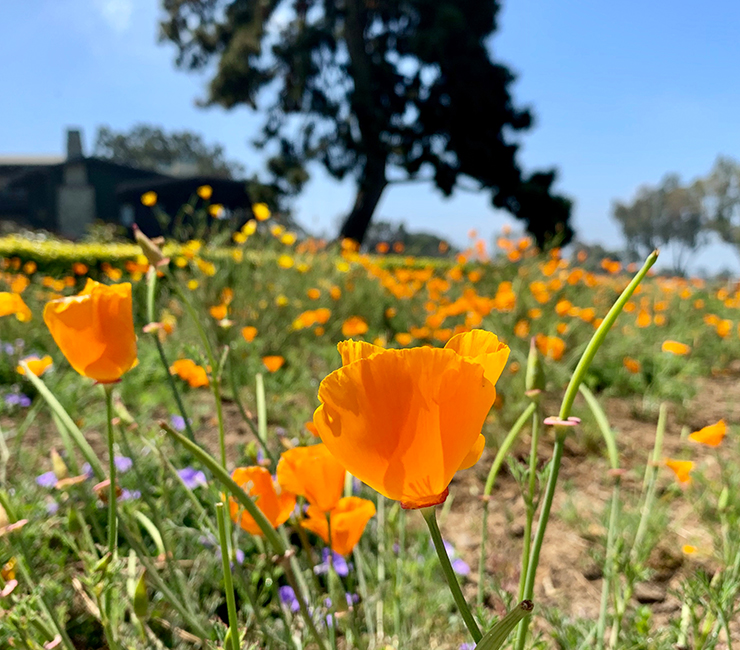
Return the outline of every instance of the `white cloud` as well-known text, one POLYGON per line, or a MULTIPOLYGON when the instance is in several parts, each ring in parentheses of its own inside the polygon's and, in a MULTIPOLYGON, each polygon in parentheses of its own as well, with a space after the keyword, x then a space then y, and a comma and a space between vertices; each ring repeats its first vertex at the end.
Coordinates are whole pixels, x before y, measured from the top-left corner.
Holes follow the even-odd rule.
POLYGON ((131 23, 131 19, 133 12, 133 0, 95 0, 94 4, 100 15, 110 28, 119 33, 127 31, 131 23))

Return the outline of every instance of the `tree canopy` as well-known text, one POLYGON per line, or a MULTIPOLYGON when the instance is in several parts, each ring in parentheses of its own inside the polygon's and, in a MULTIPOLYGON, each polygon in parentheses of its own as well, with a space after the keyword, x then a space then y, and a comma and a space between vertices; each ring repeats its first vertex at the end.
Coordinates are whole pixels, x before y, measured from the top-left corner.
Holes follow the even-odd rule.
POLYGON ((164 173, 177 172, 178 166, 198 175, 232 178, 241 176, 245 170, 239 162, 226 160, 223 148, 220 144, 209 145, 204 142, 201 135, 188 131, 178 131, 167 133, 161 128, 145 124, 137 124, 129 131, 115 131, 107 126, 99 126, 93 155, 120 163, 164 173))
POLYGON ((177 64, 184 68, 214 70, 204 102, 230 108, 238 105, 265 108, 267 116, 257 146, 277 146, 277 161, 285 159, 292 170, 318 160, 334 178, 354 177, 357 187, 354 204, 342 227, 342 235, 361 242, 384 190, 392 183, 427 179, 448 197, 466 176, 470 187, 491 192, 493 206, 505 209, 523 221, 541 246, 552 239, 562 245, 571 239, 569 199, 551 194, 555 171, 524 175, 516 159, 518 145, 512 136, 531 127, 532 113, 514 106, 509 88, 515 76, 504 66, 491 60, 486 41, 495 30, 499 3, 492 0, 163 0, 162 36, 178 47, 177 64))
POLYGON ((615 202, 613 210, 615 218, 619 222, 627 242, 628 251, 633 259, 642 259, 653 250, 664 246, 672 249, 674 272, 684 274, 691 255, 708 242, 708 220, 705 208, 705 193, 702 183, 698 181, 684 186, 677 174, 668 174, 658 187, 642 186, 631 204, 615 202))

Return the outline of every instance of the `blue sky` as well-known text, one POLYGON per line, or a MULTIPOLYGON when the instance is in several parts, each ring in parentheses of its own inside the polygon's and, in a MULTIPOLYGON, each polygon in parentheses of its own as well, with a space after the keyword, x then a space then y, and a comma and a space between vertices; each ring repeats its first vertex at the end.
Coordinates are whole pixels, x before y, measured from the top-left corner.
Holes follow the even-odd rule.
MULTIPOLYGON (((527 169, 559 167, 558 190, 575 199, 574 225, 581 239, 614 247, 620 242, 619 230, 610 215, 613 200, 629 200, 641 183, 656 183, 668 172, 678 172, 685 180, 707 173, 719 153, 740 158, 740 2, 716 0, 700 4, 683 0, 600 2, 580 0, 504 0, 499 29, 491 43, 495 59, 505 62, 519 77, 512 90, 517 103, 534 108, 536 127, 523 137, 520 160, 527 169)), ((196 99, 203 97, 206 77, 174 69, 174 48, 157 42, 157 0, 26 0, 0 3, 0 55, 3 60, 0 153, 62 153, 65 126, 81 126, 89 151, 98 124, 124 130, 141 121, 173 129, 193 129, 210 141, 223 143, 230 158, 239 159, 251 173, 261 162, 249 143, 261 124, 260 116, 246 110, 198 109, 196 99)), ((380 204, 376 217, 405 222, 410 230, 428 229, 463 244, 470 228, 489 238, 510 220, 489 208, 489 196, 461 193, 446 201, 428 185, 417 184, 390 188, 380 204)), ((313 180, 295 206, 298 219, 310 229, 331 233, 352 202, 353 185, 334 183, 317 168, 311 169, 313 180)), ((725 247, 715 246, 701 255, 693 267, 737 268, 737 256, 725 247)))

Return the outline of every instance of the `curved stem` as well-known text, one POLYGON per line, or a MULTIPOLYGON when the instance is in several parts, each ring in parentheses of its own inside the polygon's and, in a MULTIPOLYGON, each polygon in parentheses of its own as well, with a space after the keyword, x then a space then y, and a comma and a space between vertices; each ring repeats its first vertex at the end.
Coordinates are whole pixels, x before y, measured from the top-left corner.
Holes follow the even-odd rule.
MULTIPOLYGON (((637 287, 658 258, 657 249, 647 259, 641 269, 625 289, 611 308, 594 334, 576 367, 568 385, 560 408, 559 419, 565 421, 569 417, 576 395, 592 361, 612 326, 637 287)), ((555 425, 556 436, 550 468, 550 474, 543 500, 542 510, 538 523, 537 532, 528 567, 524 593, 526 599, 532 599, 536 572, 553 501, 564 447, 564 443, 569 427, 555 425)), ((520 625, 516 648, 523 650, 528 626, 528 619, 524 619, 520 625)))
POLYGON ((432 539, 440 561, 441 566, 447 580, 451 593, 467 627, 476 644, 481 640, 482 634, 473 616, 463 595, 445 548, 441 533, 436 518, 436 511, 434 506, 419 509, 429 528, 432 539))

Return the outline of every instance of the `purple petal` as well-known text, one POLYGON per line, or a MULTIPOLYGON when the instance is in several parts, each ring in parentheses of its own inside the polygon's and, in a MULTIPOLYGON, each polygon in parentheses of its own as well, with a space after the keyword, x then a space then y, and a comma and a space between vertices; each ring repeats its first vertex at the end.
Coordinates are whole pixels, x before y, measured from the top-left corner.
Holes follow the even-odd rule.
POLYGON ((133 462, 131 458, 124 456, 114 456, 114 463, 118 472, 122 474, 126 472, 132 468, 133 462))
POLYGON ((205 475, 202 471, 189 467, 178 470, 178 475, 188 489, 192 490, 200 486, 207 486, 207 481, 205 475))
POLYGON ((470 568, 468 564, 461 559, 457 558, 451 562, 452 567, 456 574, 463 576, 467 576, 470 572, 470 568))
POLYGON ((48 471, 36 477, 36 482, 39 486, 47 488, 51 488, 55 486, 58 480, 56 474, 52 471, 48 471))

